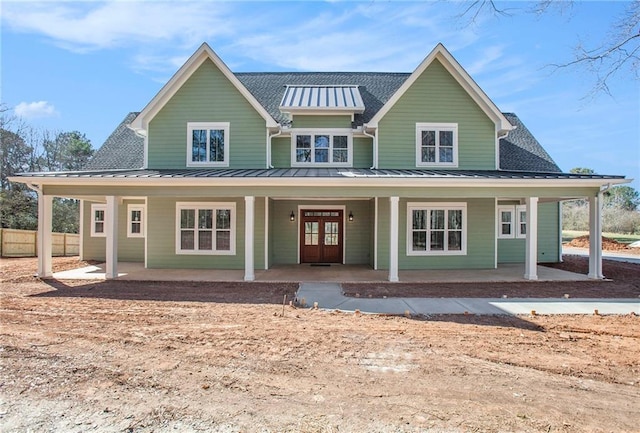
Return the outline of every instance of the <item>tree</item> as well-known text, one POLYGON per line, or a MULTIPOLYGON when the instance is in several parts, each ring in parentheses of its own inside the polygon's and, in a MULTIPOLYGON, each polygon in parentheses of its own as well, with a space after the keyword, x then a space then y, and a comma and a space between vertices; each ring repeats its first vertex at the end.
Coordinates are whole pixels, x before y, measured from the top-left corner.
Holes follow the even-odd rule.
POLYGON ((76 171, 82 169, 92 156, 94 152, 91 146, 91 142, 87 139, 86 135, 76 131, 70 132, 60 132, 52 139, 46 138, 43 145, 45 153, 44 156, 47 171, 76 171))
POLYGON ((570 169, 570 173, 577 174, 586 174, 588 175, 595 174, 595 172, 593 169, 580 167, 578 167, 570 169))
POLYGON ((634 188, 624 185, 622 185, 613 187, 606 192, 604 198, 603 206, 628 211, 635 211, 640 205, 640 194, 634 188))
MULTIPOLYGON (((636 80, 640 79, 640 1, 636 0, 628 3, 622 16, 612 23, 597 46, 588 47, 579 42, 575 47, 573 60, 549 65, 557 69, 582 67, 595 76, 595 82, 591 92, 592 96, 601 91, 610 94, 609 85, 610 79, 617 74, 625 75, 630 79, 636 80)), ((508 16, 514 14, 516 9, 512 8, 499 8, 493 0, 477 0, 470 3, 462 14, 472 21, 476 20, 480 14, 487 13, 497 16, 508 16)), ((548 12, 555 8, 560 14, 574 7, 574 1, 540 0, 528 12, 540 15, 548 12)), ((606 25, 601 26, 605 29, 606 25)))

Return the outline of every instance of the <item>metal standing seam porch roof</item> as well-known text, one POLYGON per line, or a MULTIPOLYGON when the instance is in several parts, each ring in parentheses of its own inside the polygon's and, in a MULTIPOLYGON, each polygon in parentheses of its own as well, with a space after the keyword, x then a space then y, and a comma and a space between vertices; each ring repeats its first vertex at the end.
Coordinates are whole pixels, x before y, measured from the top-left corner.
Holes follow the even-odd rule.
POLYGON ((287 85, 280 106, 280 111, 287 112, 314 110, 339 111, 355 113, 363 113, 365 109, 364 103, 357 86, 353 85, 287 85))

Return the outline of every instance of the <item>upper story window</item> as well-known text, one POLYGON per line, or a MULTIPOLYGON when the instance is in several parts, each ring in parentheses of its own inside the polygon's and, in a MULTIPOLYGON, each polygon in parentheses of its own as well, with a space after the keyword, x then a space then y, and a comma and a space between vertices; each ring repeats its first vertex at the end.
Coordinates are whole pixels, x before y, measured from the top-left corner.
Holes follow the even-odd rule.
POLYGON ((304 131, 299 130, 292 133, 292 166, 318 165, 321 166, 327 165, 336 166, 352 166, 352 136, 350 130, 304 131))
POLYGON ((441 166, 445 166, 458 167, 458 125, 454 123, 444 123, 440 124, 432 123, 416 123, 416 166, 432 167, 441 166))
POLYGON ((526 206, 522 205, 515 206, 513 205, 500 205, 498 208, 497 218, 498 216, 498 238, 502 239, 517 238, 526 238, 526 206))
POLYGON ((187 166, 229 166, 229 122, 189 122, 187 125, 187 166))
POLYGON ((106 204, 95 204, 95 203, 91 205, 91 237, 105 237, 106 235, 105 227, 106 215, 106 204))

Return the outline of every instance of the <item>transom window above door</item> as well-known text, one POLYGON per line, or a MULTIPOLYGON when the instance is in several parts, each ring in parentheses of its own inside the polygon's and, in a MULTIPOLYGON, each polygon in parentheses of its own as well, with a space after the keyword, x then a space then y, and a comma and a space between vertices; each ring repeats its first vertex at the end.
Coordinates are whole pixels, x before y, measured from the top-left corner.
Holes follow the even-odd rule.
POLYGON ((189 122, 187 125, 187 166, 222 166, 227 167, 229 164, 229 122, 189 122))
POLYGON ((344 131, 329 130, 325 131, 320 130, 316 131, 303 131, 299 130, 292 133, 292 158, 291 162, 292 166, 302 166, 311 165, 324 166, 328 165, 335 166, 352 166, 352 136, 350 132, 344 131))

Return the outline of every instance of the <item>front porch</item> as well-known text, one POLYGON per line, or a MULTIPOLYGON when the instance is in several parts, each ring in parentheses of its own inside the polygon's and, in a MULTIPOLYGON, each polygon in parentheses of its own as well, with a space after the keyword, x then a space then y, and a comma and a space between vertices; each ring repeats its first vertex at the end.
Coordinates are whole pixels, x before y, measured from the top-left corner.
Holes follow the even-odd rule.
MULTIPOLYGON (((364 265, 339 265, 323 266, 301 265, 279 265, 267 270, 255 270, 255 282, 388 282, 388 270, 374 270, 364 265)), ((440 283, 481 282, 521 282, 527 280, 523 277, 522 264, 501 264, 495 269, 465 270, 409 270, 399 271, 400 282, 440 283)), ((152 281, 244 281, 244 270, 146 269, 142 263, 118 262, 118 279, 123 280, 152 281)), ((68 271, 53 273, 53 279, 89 280, 104 280, 106 275, 105 263, 68 271)), ((587 280, 588 276, 542 266, 537 266, 538 281, 576 281, 587 280)))

